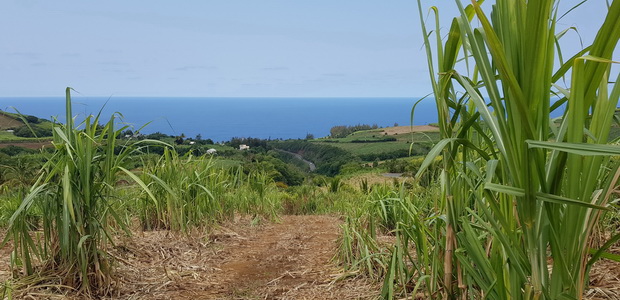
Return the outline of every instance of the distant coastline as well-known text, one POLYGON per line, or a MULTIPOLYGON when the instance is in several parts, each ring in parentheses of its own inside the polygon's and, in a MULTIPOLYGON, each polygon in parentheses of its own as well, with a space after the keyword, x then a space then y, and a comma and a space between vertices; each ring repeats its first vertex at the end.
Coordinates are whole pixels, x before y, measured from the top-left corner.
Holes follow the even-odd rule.
MULTIPOLYGON (((304 138, 308 133, 318 137, 327 136, 331 127, 339 125, 376 124, 381 127, 388 127, 396 125, 411 125, 411 107, 420 98, 196 98, 114 97, 110 98, 94 97, 73 97, 73 112, 79 119, 88 114, 96 114, 103 107, 103 115, 106 121, 113 112, 120 112, 129 126, 136 130, 145 124, 151 122, 142 132, 146 133, 161 132, 166 134, 193 137, 199 134, 204 138, 209 138, 217 142, 229 140, 233 137, 254 137, 266 139, 287 139, 304 138)), ((1 97, 0 102, 0 109, 10 112, 15 112, 11 107, 18 109, 21 113, 46 118, 57 116, 60 121, 64 121, 64 97, 33 97, 15 98, 1 97)), ((425 125, 436 122, 437 118, 433 100, 427 99, 417 106, 414 125, 425 125)))

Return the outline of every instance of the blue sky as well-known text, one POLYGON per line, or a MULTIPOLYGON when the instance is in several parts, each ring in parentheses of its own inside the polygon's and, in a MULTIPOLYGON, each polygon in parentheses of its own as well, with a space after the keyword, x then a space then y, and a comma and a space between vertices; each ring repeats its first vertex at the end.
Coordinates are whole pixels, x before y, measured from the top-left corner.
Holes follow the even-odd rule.
MULTIPOLYGON (((62 96, 66 86, 71 86, 85 96, 162 96, 231 97, 404 97, 421 96, 430 92, 416 4, 414 0, 322 0, 302 1, 280 0, 188 0, 184 1, 140 0, 129 1, 43 0, 0 0, 0 97, 27 96, 62 96)), ((605 8, 605 0, 590 0, 581 9, 562 20, 561 25, 578 27, 584 42, 589 43, 593 38, 593 29, 601 23, 605 8)), ((456 15, 453 1, 425 0, 424 6, 438 5, 447 28, 449 17, 456 15)), ((573 52, 581 48, 578 36, 571 32, 565 40, 573 52)), ((566 8, 581 1, 564 0, 561 7, 566 8)))

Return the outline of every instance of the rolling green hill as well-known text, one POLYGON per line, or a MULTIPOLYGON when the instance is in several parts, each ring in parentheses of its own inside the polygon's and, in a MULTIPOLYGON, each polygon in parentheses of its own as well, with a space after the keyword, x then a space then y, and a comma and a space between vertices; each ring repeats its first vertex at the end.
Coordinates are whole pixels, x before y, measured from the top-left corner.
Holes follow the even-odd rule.
POLYGON ((408 156, 425 154, 435 142, 439 141, 439 133, 437 127, 427 126, 401 126, 399 127, 391 127, 355 132, 343 138, 325 138, 312 140, 313 143, 326 144, 337 147, 358 156, 365 161, 381 160, 408 156))

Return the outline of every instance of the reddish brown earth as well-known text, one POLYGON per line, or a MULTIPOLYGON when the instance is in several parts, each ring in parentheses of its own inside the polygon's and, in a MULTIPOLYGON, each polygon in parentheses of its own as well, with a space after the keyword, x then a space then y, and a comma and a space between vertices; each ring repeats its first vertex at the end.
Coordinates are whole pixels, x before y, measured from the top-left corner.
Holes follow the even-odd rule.
MULTIPOLYGON (((282 216, 279 222, 253 225, 250 218, 240 218, 214 230, 206 237, 201 231, 193 234, 175 234, 168 231, 142 231, 120 240, 110 252, 117 262, 113 292, 103 299, 350 299, 377 299, 380 287, 377 283, 372 283, 362 278, 342 278, 343 270, 331 261, 336 253, 341 221, 333 216, 282 216)), ((22 299, 85 299, 69 290, 43 287, 23 290, 14 296, 22 299)), ((0 267, 0 282, 10 278, 9 258, 11 249, 7 246, 0 249, 0 254, 3 258, 0 267)))
POLYGON ((175 236, 165 232, 146 232, 116 249, 113 254, 125 263, 119 271, 119 285, 114 299, 372 299, 377 298, 379 287, 363 279, 340 279, 343 270, 331 261, 336 252, 341 220, 335 217, 327 216, 283 216, 279 222, 256 226, 249 226, 249 220, 241 220, 220 229, 206 238, 175 236))
POLYGON ((44 147, 52 147, 52 145, 50 141, 44 141, 40 142, 12 142, 0 143, 0 148, 4 148, 10 146, 14 146, 26 148, 31 149, 40 149, 44 147))
MULTIPOLYGON (((103 299, 340 299, 378 299, 381 284, 358 277, 344 277, 342 268, 331 260, 336 254, 341 221, 333 216, 282 216, 280 222, 255 225, 247 218, 239 218, 214 230, 206 237, 201 231, 193 234, 175 234, 168 231, 139 231, 129 238, 119 241, 110 253, 117 260, 116 279, 112 294, 103 299)), ((584 299, 620 299, 620 264, 604 260, 594 265, 591 275, 591 287, 585 292, 584 299)), ((25 299, 85 299, 69 291, 49 290, 38 288, 15 296, 25 299)), ((8 259, 10 252, 9 246, 0 249, 3 258, 0 267, 0 282, 10 278, 8 259)))
POLYGON ((389 127, 384 129, 383 132, 387 133, 387 135, 392 135, 405 134, 415 132, 437 132, 439 131, 439 127, 432 126, 428 125, 415 125, 413 126, 403 126, 389 127))
POLYGON ((17 127, 23 125, 24 123, 14 118, 8 116, 1 112, 0 113, 0 129, 10 128, 13 127, 17 127))

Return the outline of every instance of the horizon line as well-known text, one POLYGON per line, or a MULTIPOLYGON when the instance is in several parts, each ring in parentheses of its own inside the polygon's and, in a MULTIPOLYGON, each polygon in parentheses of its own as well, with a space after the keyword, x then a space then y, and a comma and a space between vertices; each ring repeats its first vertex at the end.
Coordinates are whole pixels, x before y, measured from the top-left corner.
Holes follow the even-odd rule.
MULTIPOLYGON (((425 96, 125 96, 121 95, 103 96, 86 96, 79 94, 72 94, 72 98, 109 98, 111 99, 120 97, 125 98, 197 98, 220 99, 237 99, 241 98, 258 99, 280 99, 278 98, 287 99, 301 99, 342 98, 344 99, 349 98, 353 98, 357 99, 364 98, 421 98, 425 96)), ((13 98, 65 98, 65 96, 4 96, 0 95, 0 99, 13 98)))

